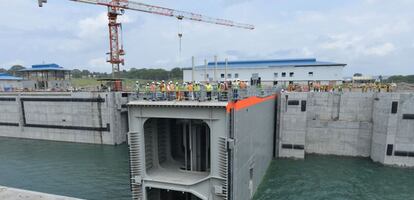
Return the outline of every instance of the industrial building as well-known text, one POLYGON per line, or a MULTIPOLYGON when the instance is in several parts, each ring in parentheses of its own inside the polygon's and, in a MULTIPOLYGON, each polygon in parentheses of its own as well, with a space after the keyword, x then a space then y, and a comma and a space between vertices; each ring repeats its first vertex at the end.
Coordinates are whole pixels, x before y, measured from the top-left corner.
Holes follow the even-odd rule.
POLYGON ((24 81, 23 82, 23 87, 29 89, 39 90, 60 89, 67 89, 71 87, 70 78, 71 78, 70 74, 70 70, 64 68, 56 64, 41 64, 39 65, 32 65, 32 67, 28 69, 24 69, 19 71, 23 74, 24 81))
POLYGON ((196 66, 193 68, 187 68, 183 69, 183 75, 184 81, 211 81, 222 81, 239 79, 243 81, 260 80, 265 84, 281 85, 294 84, 302 84, 306 85, 312 83, 317 83, 325 85, 333 85, 342 83, 343 79, 343 70, 346 64, 318 61, 312 57, 311 59, 296 59, 274 60, 235 61, 225 62, 210 62, 206 65, 202 66, 196 66))
POLYGON ((12 91, 17 89, 21 89, 22 87, 22 78, 17 77, 10 75, 6 73, 0 73, 0 92, 5 91, 12 91))
POLYGON ((195 101, 179 102, 168 102, 134 101, 129 103, 129 123, 130 163, 133 199, 142 200, 176 200, 180 199, 197 200, 248 200, 252 198, 267 170, 273 157, 275 116, 274 112, 276 105, 276 95, 264 97, 252 97, 234 102, 199 102, 195 101), (261 115, 260 119, 253 117, 261 115))

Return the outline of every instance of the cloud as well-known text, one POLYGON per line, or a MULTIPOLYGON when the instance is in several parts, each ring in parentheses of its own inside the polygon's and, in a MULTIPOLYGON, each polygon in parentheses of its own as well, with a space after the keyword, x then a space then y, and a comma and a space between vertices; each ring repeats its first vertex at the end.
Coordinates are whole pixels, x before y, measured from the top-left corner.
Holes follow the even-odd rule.
MULTIPOLYGON (((260 59, 274 59, 308 57, 315 57, 320 60, 347 63, 346 74, 352 74, 356 71, 361 71, 367 74, 392 74, 396 73, 413 74, 412 60, 410 55, 414 54, 413 29, 409 24, 414 24, 414 1, 410 0, 351 0, 347 1, 305 0, 211 0, 202 4, 189 0, 174 0, 170 1, 154 0, 143 0, 147 3, 184 10, 255 25, 256 29, 252 31, 189 21, 182 21, 184 35, 183 39, 182 62, 178 58, 178 23, 175 18, 146 14, 127 10, 122 20, 124 41, 126 68, 137 67, 162 67, 191 66, 191 56, 196 56, 196 62, 202 64, 204 59, 213 60, 214 55, 218 55, 221 60, 227 57, 231 60, 260 59)), ((108 24, 105 7, 62 1, 50 2, 40 10, 35 3, 25 0, 9 1, 8 9, 0 13, 0 19, 13 19, 13 24, 8 20, 0 20, 0 41, 3 49, 10 49, 0 54, 0 63, 19 59, 26 64, 39 63, 44 59, 71 68, 79 66, 93 70, 110 72, 111 68, 104 57, 108 49, 108 24)))
POLYGON ((16 60, 10 61, 0 64, 0 68, 9 69, 11 66, 16 65, 21 65, 25 66, 25 62, 22 60, 18 59, 16 60))
POLYGON ((94 58, 88 61, 88 65, 85 67, 84 68, 94 71, 99 72, 108 72, 108 69, 111 69, 111 65, 107 62, 105 57, 97 57, 99 58, 94 58))
POLYGON ((363 52, 367 55, 381 56, 385 56, 395 51, 396 49, 396 48, 393 43, 388 42, 383 44, 382 44, 366 48, 363 52))

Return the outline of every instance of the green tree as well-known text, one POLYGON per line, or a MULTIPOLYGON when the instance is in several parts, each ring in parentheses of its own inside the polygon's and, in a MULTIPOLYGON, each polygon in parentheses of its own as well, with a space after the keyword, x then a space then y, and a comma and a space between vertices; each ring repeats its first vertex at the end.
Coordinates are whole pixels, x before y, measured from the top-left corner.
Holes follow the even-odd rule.
POLYGON ((20 76, 22 73, 21 74, 20 70, 27 69, 21 65, 13 65, 8 71, 9 74, 16 76, 20 76))

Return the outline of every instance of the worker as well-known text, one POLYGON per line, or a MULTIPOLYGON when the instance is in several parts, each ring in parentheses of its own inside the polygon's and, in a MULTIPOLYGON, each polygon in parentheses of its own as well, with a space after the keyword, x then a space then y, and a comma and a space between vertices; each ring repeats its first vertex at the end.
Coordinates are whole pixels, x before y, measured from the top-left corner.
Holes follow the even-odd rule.
POLYGON ((156 86, 155 82, 152 82, 150 86, 151 96, 151 100, 154 101, 156 100, 156 86))
POLYGON ((150 85, 147 81, 145 88, 145 99, 148 99, 150 95, 150 85))
POLYGON ((239 85, 236 79, 235 81, 233 81, 232 85, 233 95, 233 99, 238 99, 238 93, 239 85))
POLYGON ((189 82, 188 86, 187 87, 188 93, 189 97, 188 95, 189 100, 193 100, 192 101, 194 100, 194 87, 192 82, 189 82))
POLYGON ((184 82, 182 87, 183 95, 183 100, 186 100, 187 99, 189 95, 188 94, 188 82, 184 82))
POLYGON ((170 88, 169 97, 170 95, 169 100, 171 100, 175 99, 174 94, 175 96, 176 89, 176 85, 172 82, 174 81, 170 81, 170 85, 169 83, 170 88))
POLYGON ((135 84, 135 90, 137 98, 139 98, 140 86, 139 81, 136 81, 135 84))
POLYGON ((175 92, 175 97, 177 101, 181 101, 182 97, 182 86, 178 83, 180 82, 176 82, 175 85, 175 90, 176 94, 175 92))
POLYGON ((159 84, 159 89, 161 93, 161 100, 166 100, 166 85, 164 80, 162 80, 160 86, 159 84))
POLYGON ((201 87, 199 82, 196 82, 195 86, 194 87, 194 94, 195 100, 199 100, 201 95, 201 87))
POLYGON ((206 93, 208 101, 211 101, 212 97, 212 92, 213 88, 211 84, 208 82, 207 83, 205 87, 206 87, 206 93))

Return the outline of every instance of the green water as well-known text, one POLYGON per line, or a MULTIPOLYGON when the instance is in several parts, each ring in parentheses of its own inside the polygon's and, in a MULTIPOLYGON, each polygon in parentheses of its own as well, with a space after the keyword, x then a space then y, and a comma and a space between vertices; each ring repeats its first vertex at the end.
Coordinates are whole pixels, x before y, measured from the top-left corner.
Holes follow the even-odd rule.
MULTIPOLYGON (((130 200, 129 179, 128 150, 126 145, 116 146, 107 146, 18 139, 0 138, 0 185, 8 186, 43 192, 95 200, 113 199, 118 200, 130 200)), ((372 162, 369 159, 308 155, 304 161, 283 159, 274 161, 269 169, 267 174, 256 195, 254 200, 273 200, 277 199, 284 200, 414 200, 414 169, 403 169, 383 166, 372 162)))
POLYGON ((414 169, 406 169, 387 167, 374 163, 368 159, 358 158, 349 158, 330 156, 322 156, 308 155, 304 161, 283 159, 274 161, 269 169, 265 179, 260 186, 258 191, 255 196, 254 200, 273 200, 277 199, 284 200, 414 200, 414 169))
POLYGON ((80 198, 96 200, 114 199, 119 200, 130 200, 129 179, 128 149, 126 145, 116 146, 107 146, 69 143, 30 140, 0 138, 0 185, 37 191, 80 198))

